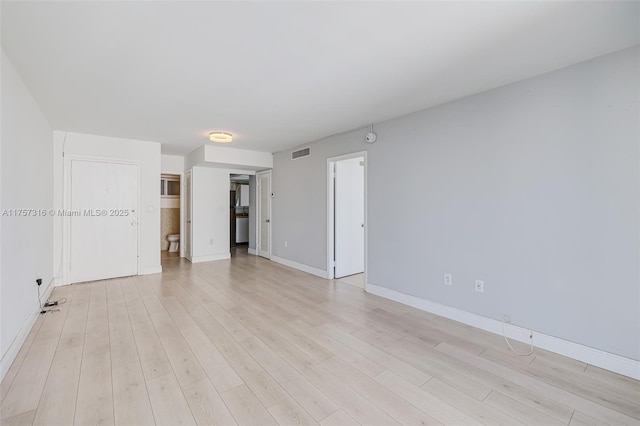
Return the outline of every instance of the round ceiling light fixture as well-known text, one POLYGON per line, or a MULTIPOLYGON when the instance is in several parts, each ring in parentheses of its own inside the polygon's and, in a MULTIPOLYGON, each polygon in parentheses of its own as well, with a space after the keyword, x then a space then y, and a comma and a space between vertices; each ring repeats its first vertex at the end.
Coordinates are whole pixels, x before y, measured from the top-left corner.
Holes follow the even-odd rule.
POLYGON ((232 134, 231 134, 227 132, 215 131, 209 133, 209 138, 211 142, 223 143, 227 143, 231 142, 233 138, 232 134))

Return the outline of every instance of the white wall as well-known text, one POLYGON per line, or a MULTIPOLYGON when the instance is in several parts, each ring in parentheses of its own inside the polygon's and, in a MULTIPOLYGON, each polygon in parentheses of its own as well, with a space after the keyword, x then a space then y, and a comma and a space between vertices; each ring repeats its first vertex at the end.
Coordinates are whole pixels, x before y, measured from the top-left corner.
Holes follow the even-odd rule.
POLYGON ((192 170, 192 263, 205 261, 230 258, 230 222, 229 213, 230 170, 196 166, 192 170))
POLYGON ((202 164, 205 160, 205 147, 201 146, 187 154, 184 158, 184 171, 189 170, 193 167, 202 164))
POLYGON ((270 153, 219 146, 220 145, 204 145, 204 161, 216 167, 231 169, 235 168, 242 170, 244 169, 258 171, 273 168, 273 155, 270 153))
POLYGON ((363 141, 366 130, 336 136, 311 144, 311 157, 291 162, 290 151, 275 154, 273 176, 273 255, 326 271, 326 158, 366 149, 368 153, 368 279, 371 284, 497 320, 507 312, 515 325, 639 361, 640 357, 640 131, 639 126, 640 50, 635 47, 520 82, 374 125, 379 140, 371 146, 363 141), (485 281, 484 293, 475 292, 472 285, 476 277, 485 281), (443 273, 453 273, 453 286, 443 286, 443 273))
MULTIPOLYGON (((11 62, 2 49, 0 66, 1 70, 1 112, 0 209, 51 209, 53 205, 52 162, 53 149, 51 127, 11 62)), ((42 278, 41 292, 46 295, 52 280, 53 265, 51 251, 53 236, 53 218, 49 215, 38 217, 18 217, 2 216, 0 222, 1 235, 0 254, 0 350, 2 357, 0 364, 0 381, 6 372, 38 315, 37 287, 35 283, 36 276, 42 278)))
POLYGON ((177 174, 182 175, 185 169, 185 159, 183 156, 169 155, 161 155, 161 173, 173 174, 177 174))
MULTIPOLYGON (((139 274, 145 274, 161 272, 160 251, 160 171, 161 163, 160 144, 155 142, 140 141, 68 132, 54 131, 54 200, 56 208, 63 208, 63 144, 65 156, 79 156, 95 158, 105 158, 139 162, 140 166, 141 192, 139 219, 140 234, 139 249, 139 274)), ((61 264, 62 242, 63 244, 61 218, 56 218, 54 229, 54 261, 55 265, 61 264)))

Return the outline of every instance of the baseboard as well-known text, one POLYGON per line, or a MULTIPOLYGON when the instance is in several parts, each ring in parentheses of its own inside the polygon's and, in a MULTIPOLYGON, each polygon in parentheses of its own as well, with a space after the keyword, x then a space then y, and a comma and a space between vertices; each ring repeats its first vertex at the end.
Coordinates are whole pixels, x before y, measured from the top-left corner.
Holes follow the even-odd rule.
POLYGON ((141 270, 138 275, 146 275, 162 273, 162 268, 161 264, 156 266, 142 268, 142 272, 141 270))
POLYGON ((231 256, 229 252, 224 254, 211 255, 203 256, 196 256, 192 257, 191 262, 192 263, 199 263, 203 262, 219 260, 230 259, 231 256))
POLYGON ((248 254, 255 255, 257 255, 257 253, 256 249, 250 248, 249 246, 248 250, 248 254))
POLYGON ((272 255, 271 260, 277 263, 279 263, 292 268, 300 270, 319 277, 327 279, 327 271, 323 270, 307 265, 300 263, 284 258, 272 255))
MULTIPOLYGON (((534 346, 614 372, 635 379, 640 379, 640 361, 635 360, 538 332, 510 324, 505 324, 504 329, 505 334, 508 338, 528 344, 530 343, 529 337, 533 333, 534 346)), ((382 287, 367 283, 365 289, 369 293, 456 321, 502 336, 502 323, 497 320, 450 307, 382 287)))
MULTIPOLYGON (((4 378, 5 376, 26 340, 37 319, 40 314, 41 308, 35 304, 33 312, 5 353, 0 361, 0 383, 4 378)), ((49 297, 55 286, 52 282, 41 296, 41 300, 46 301, 49 297)))

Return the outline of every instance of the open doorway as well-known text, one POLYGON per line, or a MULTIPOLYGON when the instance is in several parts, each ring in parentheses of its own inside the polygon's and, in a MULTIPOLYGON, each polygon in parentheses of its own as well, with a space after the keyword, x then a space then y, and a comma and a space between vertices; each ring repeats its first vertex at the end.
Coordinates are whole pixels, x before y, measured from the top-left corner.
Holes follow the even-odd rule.
POLYGON ((231 174, 229 206, 230 210, 230 222, 229 226, 230 230, 230 243, 232 256, 239 251, 247 251, 249 243, 250 198, 249 195, 249 175, 239 174, 231 174))
POLYGON ((180 175, 172 174, 161 174, 161 181, 161 259, 176 258, 180 258, 180 210, 181 180, 180 175))
POLYGON ((349 284, 364 288, 366 281, 365 273, 366 269, 366 151, 328 159, 328 249, 327 270, 330 279, 339 279, 349 284))

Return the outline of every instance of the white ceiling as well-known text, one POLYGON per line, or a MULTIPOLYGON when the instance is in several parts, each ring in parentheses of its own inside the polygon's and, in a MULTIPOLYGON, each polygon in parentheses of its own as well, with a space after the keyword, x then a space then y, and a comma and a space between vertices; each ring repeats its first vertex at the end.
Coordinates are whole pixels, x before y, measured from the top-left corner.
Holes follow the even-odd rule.
POLYGON ((272 152, 377 122, 539 74, 640 43, 639 2, 208 2, 204 1, 74 2, 1 2, 2 44, 55 129, 163 142, 163 154, 183 154, 206 143, 209 130, 225 130, 235 134, 234 147, 272 152))

